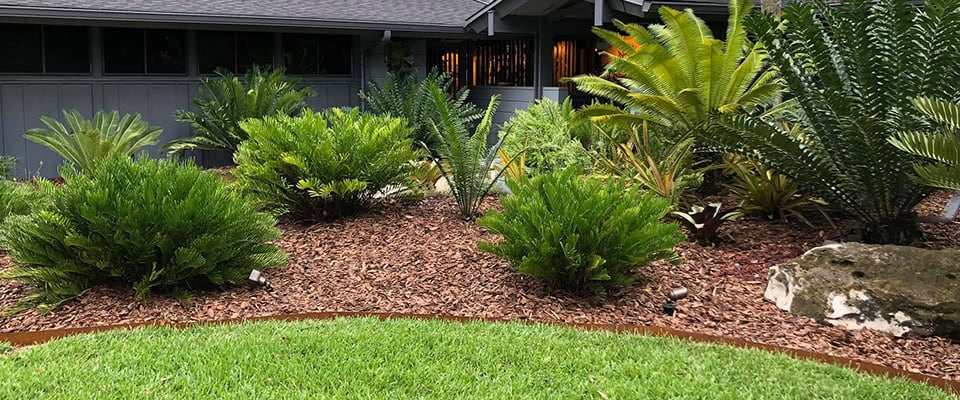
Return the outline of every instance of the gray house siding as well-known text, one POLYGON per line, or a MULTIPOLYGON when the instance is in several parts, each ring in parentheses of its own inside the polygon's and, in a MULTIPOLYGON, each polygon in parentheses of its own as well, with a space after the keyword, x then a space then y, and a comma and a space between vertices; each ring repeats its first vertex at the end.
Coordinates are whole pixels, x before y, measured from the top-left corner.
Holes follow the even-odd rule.
MULTIPOLYGON (((164 131, 160 139, 160 145, 173 139, 191 135, 192 131, 188 124, 176 122, 173 116, 176 110, 189 108, 191 99, 199 92, 199 81, 195 78, 169 81, 136 82, 101 80, 92 80, 63 83, 45 81, 0 81, 0 153, 20 158, 16 171, 19 177, 41 176, 48 177, 58 176, 57 169, 62 160, 59 156, 46 148, 22 138, 27 129, 43 127, 40 116, 60 117, 62 110, 76 109, 88 117, 98 110, 117 110, 123 113, 138 113, 152 125, 160 126, 164 131)), ((314 109, 344 106, 356 106, 360 103, 356 95, 360 89, 359 81, 355 79, 325 81, 313 80, 307 81, 316 91, 318 95, 308 100, 308 105, 314 109)), ((212 154, 195 155, 199 162, 211 165, 220 164, 229 159, 212 154)), ((159 146, 153 146, 147 150, 154 155, 159 154, 159 146)))
MULTIPOLYGON (((157 145, 146 150, 153 155, 160 155, 159 146, 173 139, 192 135, 192 130, 188 124, 175 121, 174 114, 177 110, 190 108, 190 103, 200 90, 200 76, 197 72, 194 35, 188 30, 187 74, 179 76, 147 75, 129 76, 102 75, 100 43, 97 38, 99 27, 94 27, 91 44, 91 73, 86 75, 46 75, 0 74, 0 154, 15 156, 20 160, 14 171, 19 178, 27 178, 35 176, 54 177, 59 175, 57 170, 62 161, 60 157, 46 148, 22 138, 27 129, 44 127, 39 117, 48 116, 60 119, 63 110, 76 109, 89 118, 97 111, 102 110, 133 114, 138 112, 149 124, 161 127, 164 131, 157 145)), ((356 32, 353 37, 353 72, 348 76, 298 76, 302 83, 313 87, 318 95, 307 100, 308 105, 316 110, 332 107, 360 106, 357 94, 361 90, 360 43, 364 40, 356 32)), ((221 165, 230 161, 230 155, 213 152, 190 154, 202 165, 221 165)), ((384 71, 382 50, 379 57, 367 57, 364 61, 372 74, 379 75, 380 69, 384 71)))

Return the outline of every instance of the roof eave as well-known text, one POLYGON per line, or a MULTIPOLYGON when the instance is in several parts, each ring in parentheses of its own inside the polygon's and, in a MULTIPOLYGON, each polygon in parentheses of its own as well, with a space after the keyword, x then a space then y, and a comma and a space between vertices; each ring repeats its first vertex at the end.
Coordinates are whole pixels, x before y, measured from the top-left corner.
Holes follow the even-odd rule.
POLYGON ((255 25, 306 28, 320 28, 362 30, 389 30, 434 33, 464 33, 463 26, 457 25, 427 24, 415 24, 399 22, 379 21, 317 20, 319 19, 253 16, 195 14, 173 14, 148 12, 46 8, 0 6, 0 17, 16 17, 42 19, 79 20, 121 22, 140 22, 227 25, 255 25))

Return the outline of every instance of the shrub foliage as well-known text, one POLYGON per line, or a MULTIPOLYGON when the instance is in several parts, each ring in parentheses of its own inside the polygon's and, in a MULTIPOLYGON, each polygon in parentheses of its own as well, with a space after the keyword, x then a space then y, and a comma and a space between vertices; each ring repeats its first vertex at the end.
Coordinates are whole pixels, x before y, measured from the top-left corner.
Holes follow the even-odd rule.
POLYGON ((194 136, 171 141, 163 146, 173 153, 181 153, 188 150, 215 150, 233 153, 241 142, 248 137, 240 127, 242 121, 252 118, 261 118, 278 114, 297 115, 305 108, 305 99, 316 94, 311 87, 299 87, 299 80, 287 77, 282 69, 271 69, 254 66, 241 78, 227 71, 217 71, 217 77, 211 78, 205 77, 201 78, 202 87, 199 96, 192 102, 196 110, 178 110, 175 116, 177 121, 190 123, 194 131, 194 136))
POLYGON ((609 149, 603 154, 595 153, 601 171, 626 179, 630 183, 637 184, 674 204, 678 204, 687 190, 700 185, 703 180, 703 175, 692 168, 693 149, 693 138, 686 138, 674 143, 665 140, 655 143, 657 138, 663 139, 663 135, 651 136, 648 123, 644 121, 640 128, 634 127, 622 142, 607 134, 605 142, 609 143, 609 149))
POLYGON ((0 179, 5 180, 9 180, 14 179, 15 175, 15 169, 19 161, 18 157, 10 156, 0 156, 0 179))
POLYGON ((0 224, 10 216, 17 215, 26 215, 35 210, 40 210, 47 206, 47 194, 51 189, 50 182, 40 182, 39 185, 43 185, 43 189, 29 182, 22 183, 6 180, 0 180, 0 224))
POLYGON ((350 110, 331 109, 317 113, 308 110, 298 117, 282 115, 260 119, 248 120, 242 124, 244 130, 249 133, 251 139, 241 145, 234 158, 238 166, 234 172, 237 186, 256 197, 264 207, 278 214, 287 214, 299 220, 316 220, 346 215, 368 206, 375 196, 392 187, 408 184, 417 167, 412 161, 423 155, 414 149, 409 125, 402 119, 363 113, 356 109, 350 110))
POLYGON ((912 210, 927 190, 910 179, 914 157, 899 150, 887 141, 894 134, 923 124, 921 114, 910 106, 909 99, 924 95, 945 98, 956 96, 960 81, 960 51, 960 0, 933 0, 920 9, 902 0, 885 0, 877 2, 854 1, 835 6, 820 2, 799 2, 786 7, 780 22, 770 15, 751 19, 750 24, 768 52, 770 61, 785 82, 798 108, 797 133, 758 117, 725 114, 703 137, 723 150, 756 159, 791 179, 808 195, 819 197, 859 221, 863 240, 878 243, 908 243, 920 236, 912 210))
POLYGON ((745 215, 760 215, 770 219, 778 219, 785 222, 791 216, 808 225, 813 226, 804 214, 808 211, 818 210, 825 219, 830 220, 823 207, 827 205, 821 200, 809 197, 799 192, 797 184, 785 176, 760 163, 729 154, 723 167, 726 172, 731 175, 732 181, 727 187, 733 195, 741 201, 738 214, 745 215))
POLYGON ((528 110, 518 110, 513 117, 504 124, 499 135, 504 138, 503 150, 511 158, 516 157, 525 151, 525 170, 532 174, 560 170, 572 165, 577 165, 584 169, 591 168, 592 159, 580 139, 592 136, 590 121, 577 117, 570 98, 561 103, 546 99, 539 100, 529 106, 528 110))
POLYGON ((51 192, 51 207, 25 216, 12 216, 3 235, 3 243, 10 248, 14 267, 1 276, 34 285, 36 290, 25 298, 25 302, 50 306, 71 298, 93 286, 103 284, 132 284, 137 294, 143 298, 153 291, 181 292, 205 287, 226 285, 244 280, 253 268, 260 270, 282 265, 286 257, 277 247, 266 242, 279 238, 273 217, 258 212, 246 199, 227 189, 221 179, 198 168, 169 161, 153 161, 143 157, 135 161, 119 156, 113 156, 99 164, 95 176, 79 174, 67 167, 60 170, 67 183, 51 192))
POLYGON ((477 222, 491 232, 503 235, 503 240, 496 243, 479 243, 481 249, 508 259, 520 272, 530 275, 553 287, 583 293, 601 294, 612 285, 631 283, 631 271, 659 259, 678 260, 672 247, 684 239, 676 224, 660 222, 669 210, 668 202, 651 194, 640 195, 635 189, 628 189, 618 181, 602 182, 596 179, 580 177, 579 168, 571 167, 565 170, 540 175, 521 182, 507 181, 513 194, 502 199, 503 211, 491 210, 477 222))
POLYGON ((147 146, 156 144, 162 130, 157 127, 151 127, 141 119, 140 114, 119 116, 119 112, 97 112, 93 120, 87 120, 76 110, 62 112, 66 125, 52 118, 42 116, 41 120, 47 129, 40 128, 28 130, 23 137, 49 148, 68 161, 73 163, 86 173, 92 173, 97 163, 115 153, 131 156, 147 146))

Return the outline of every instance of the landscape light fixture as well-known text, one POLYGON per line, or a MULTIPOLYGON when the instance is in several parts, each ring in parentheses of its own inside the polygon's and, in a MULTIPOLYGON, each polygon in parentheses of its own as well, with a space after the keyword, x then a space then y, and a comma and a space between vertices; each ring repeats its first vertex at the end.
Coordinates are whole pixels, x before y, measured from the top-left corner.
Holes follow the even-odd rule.
POLYGON ((250 282, 259 285, 263 287, 265 291, 269 292, 273 291, 273 288, 269 282, 262 274, 259 270, 252 270, 248 278, 250 282))
POLYGON ((669 316, 673 316, 676 310, 676 302, 686 298, 689 294, 688 288, 682 287, 673 289, 668 295, 667 300, 663 306, 663 311, 664 315, 669 316))

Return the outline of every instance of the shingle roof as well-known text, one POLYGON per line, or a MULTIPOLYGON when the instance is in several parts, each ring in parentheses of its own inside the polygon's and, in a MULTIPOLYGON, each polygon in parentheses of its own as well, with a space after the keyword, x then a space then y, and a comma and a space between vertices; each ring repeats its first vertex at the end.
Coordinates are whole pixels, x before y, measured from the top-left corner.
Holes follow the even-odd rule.
POLYGON ((364 25, 453 27, 462 28, 470 15, 486 5, 489 0, 111 0, 0 0, 0 15, 82 17, 86 16, 118 19, 122 16, 166 16, 216 21, 238 19, 272 21, 276 20, 297 21, 321 21, 330 23, 350 25, 364 25))

